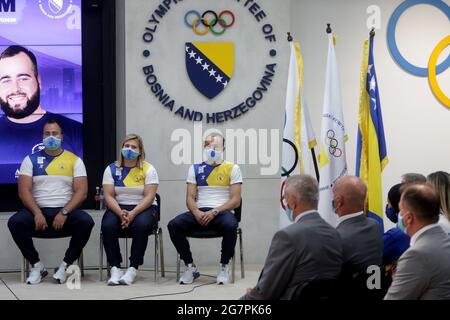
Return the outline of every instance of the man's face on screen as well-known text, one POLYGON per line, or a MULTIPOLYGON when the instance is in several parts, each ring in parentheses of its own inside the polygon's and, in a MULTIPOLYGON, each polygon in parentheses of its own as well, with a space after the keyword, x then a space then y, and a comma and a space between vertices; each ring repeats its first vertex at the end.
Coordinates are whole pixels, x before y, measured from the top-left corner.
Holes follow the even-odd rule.
POLYGON ((24 118, 32 114, 39 107, 40 101, 40 87, 39 82, 35 74, 33 64, 29 57, 24 53, 22 52, 12 57, 4 58, 0 60, 0 104, 3 112, 9 117, 20 119, 24 118))

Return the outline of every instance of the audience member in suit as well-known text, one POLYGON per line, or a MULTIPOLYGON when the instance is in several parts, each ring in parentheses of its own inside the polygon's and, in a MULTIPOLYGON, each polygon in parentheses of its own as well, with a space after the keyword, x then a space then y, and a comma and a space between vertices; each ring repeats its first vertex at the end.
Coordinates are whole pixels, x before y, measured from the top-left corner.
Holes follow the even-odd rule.
POLYGON ((365 217, 364 209, 367 190, 366 184, 360 178, 352 176, 344 176, 337 181, 333 188, 333 206, 338 217, 338 224, 336 228, 339 233, 342 240, 344 265, 344 272, 353 275, 366 273, 368 267, 372 265, 380 266, 382 262, 383 249, 382 232, 379 223, 374 219, 365 217))
MULTIPOLYGON (((390 270, 395 269, 396 263, 402 254, 409 248, 410 242, 410 237, 406 234, 396 225, 396 226, 384 233, 383 238, 384 247, 383 254, 383 264, 390 270)), ((400 183, 393 186, 388 193, 388 201, 385 213, 387 218, 394 223, 397 224, 398 220, 399 204, 401 194, 400 189, 404 185, 400 183)))
POLYGON ((262 271, 255 288, 247 289, 247 293, 240 299, 247 300, 290 299, 312 280, 336 279, 340 273, 342 265, 342 246, 338 232, 323 220, 317 211, 319 196, 318 184, 315 179, 306 175, 288 177, 284 195, 287 205, 286 212, 293 223, 285 228, 275 233, 262 271))
POLYGON ((393 278, 393 282, 385 296, 385 300, 419 299, 423 300, 430 299, 450 299, 450 238, 437 223, 439 218, 440 205, 438 195, 431 186, 423 184, 414 184, 406 187, 402 194, 400 202, 399 227, 411 237, 411 246, 399 259, 397 271, 393 278))

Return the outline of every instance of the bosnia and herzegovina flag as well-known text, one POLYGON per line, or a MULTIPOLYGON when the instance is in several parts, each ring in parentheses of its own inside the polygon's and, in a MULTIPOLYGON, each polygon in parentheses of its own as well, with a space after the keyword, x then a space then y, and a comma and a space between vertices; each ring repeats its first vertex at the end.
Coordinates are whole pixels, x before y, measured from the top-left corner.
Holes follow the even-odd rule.
POLYGON ((388 161, 386 145, 378 87, 373 55, 373 43, 374 37, 371 35, 370 40, 366 40, 364 44, 364 51, 361 69, 361 87, 360 91, 359 122, 357 142, 356 171, 356 175, 366 182, 368 188, 367 205, 369 217, 373 218, 379 222, 382 230, 384 230, 383 221, 382 179, 381 174, 388 161))
POLYGON ((234 44, 231 42, 187 42, 185 45, 185 57, 187 73, 191 81, 198 91, 211 100, 226 88, 232 76, 234 68, 234 44))

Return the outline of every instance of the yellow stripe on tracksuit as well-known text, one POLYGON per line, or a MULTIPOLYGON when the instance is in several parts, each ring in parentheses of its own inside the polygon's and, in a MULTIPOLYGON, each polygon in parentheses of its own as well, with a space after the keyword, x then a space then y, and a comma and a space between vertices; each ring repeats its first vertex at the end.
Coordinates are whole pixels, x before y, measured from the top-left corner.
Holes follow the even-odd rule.
POLYGON ((130 170, 126 177, 123 181, 125 187, 134 187, 143 186, 145 185, 146 173, 151 167, 150 163, 144 162, 143 163, 143 167, 142 169, 135 167, 130 170))
POLYGON ((59 156, 54 158, 49 164, 45 170, 48 176, 60 176, 73 177, 74 166, 78 159, 76 155, 68 151, 64 150, 64 152, 59 156))

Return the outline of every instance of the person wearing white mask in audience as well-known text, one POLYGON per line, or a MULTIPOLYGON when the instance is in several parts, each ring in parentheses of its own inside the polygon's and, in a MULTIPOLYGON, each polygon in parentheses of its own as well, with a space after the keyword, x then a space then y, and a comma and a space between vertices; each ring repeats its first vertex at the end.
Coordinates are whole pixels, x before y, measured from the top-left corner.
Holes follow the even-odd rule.
POLYGON ((111 285, 130 285, 135 282, 139 266, 143 264, 145 251, 147 247, 148 237, 157 226, 157 203, 155 198, 159 181, 156 169, 149 163, 145 161, 145 152, 142 138, 135 134, 129 134, 122 140, 120 155, 117 161, 109 165, 104 171, 103 182, 104 195, 107 208, 102 220, 101 230, 102 230, 104 246, 108 262, 111 267, 111 276, 107 283, 111 285), (130 262, 130 266, 125 273, 121 270, 122 258, 118 238, 122 236, 127 236, 132 238, 130 262))
POLYGON ((241 193, 242 175, 238 165, 223 160, 224 144, 224 137, 216 132, 206 137, 204 144, 204 159, 202 163, 192 165, 189 170, 187 180, 187 189, 186 202, 188 211, 177 216, 169 222, 168 228, 172 242, 186 265, 186 269, 180 279, 180 284, 190 284, 200 276, 198 269, 194 262, 187 238, 190 232, 210 229, 215 230, 222 235, 222 248, 217 283, 222 284, 228 283, 230 278, 228 263, 233 256, 237 237, 237 221, 232 210, 240 206, 241 200, 241 193))

